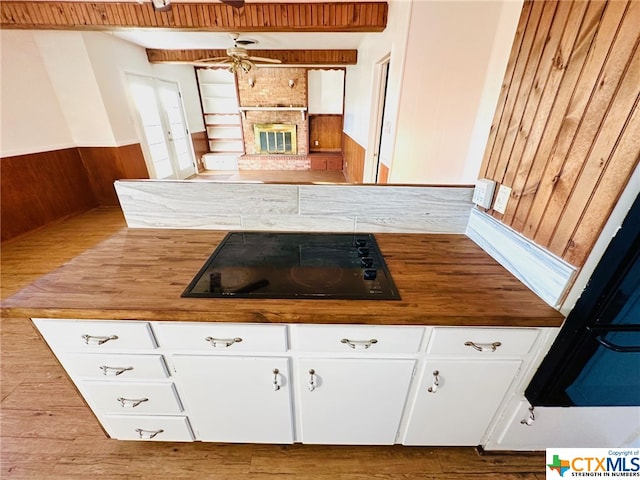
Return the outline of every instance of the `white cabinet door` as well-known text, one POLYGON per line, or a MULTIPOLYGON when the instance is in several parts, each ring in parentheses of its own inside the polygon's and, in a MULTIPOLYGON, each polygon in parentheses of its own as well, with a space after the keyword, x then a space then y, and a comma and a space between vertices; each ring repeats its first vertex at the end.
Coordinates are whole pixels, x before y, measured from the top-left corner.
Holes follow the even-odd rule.
POLYGON ((175 368, 175 378, 196 434, 197 439, 205 441, 255 443, 293 443, 293 431, 290 388, 289 362, 287 358, 264 357, 189 355, 174 355, 171 360, 175 368))
POLYGON ((523 400, 511 406, 511 414, 505 417, 506 422, 489 439, 485 448, 489 450, 543 450, 547 448, 600 448, 604 445, 619 448, 640 448, 640 434, 638 428, 640 424, 640 407, 539 407, 534 409, 532 418, 528 401, 523 400))
POLYGON ((346 359, 309 359, 299 359, 297 366, 297 378, 300 397, 301 442, 315 444, 374 444, 387 445, 394 444, 402 415, 414 367, 414 360, 346 359))
POLYGON ((517 360, 490 360, 471 359, 467 360, 431 360, 426 363, 414 402, 410 410, 407 430, 402 443, 406 445, 479 445, 486 431, 515 376, 521 362, 517 360))

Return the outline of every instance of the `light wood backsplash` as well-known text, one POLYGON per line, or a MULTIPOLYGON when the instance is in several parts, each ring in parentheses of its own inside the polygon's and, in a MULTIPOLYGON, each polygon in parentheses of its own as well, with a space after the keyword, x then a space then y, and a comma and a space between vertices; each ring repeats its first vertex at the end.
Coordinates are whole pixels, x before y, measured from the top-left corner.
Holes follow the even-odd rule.
POLYGON ((640 95, 640 1, 569 1, 551 2, 534 0, 525 2, 490 134, 480 175, 513 188, 505 214, 489 211, 493 217, 578 268, 583 265, 640 157, 640 112, 638 106, 640 95))

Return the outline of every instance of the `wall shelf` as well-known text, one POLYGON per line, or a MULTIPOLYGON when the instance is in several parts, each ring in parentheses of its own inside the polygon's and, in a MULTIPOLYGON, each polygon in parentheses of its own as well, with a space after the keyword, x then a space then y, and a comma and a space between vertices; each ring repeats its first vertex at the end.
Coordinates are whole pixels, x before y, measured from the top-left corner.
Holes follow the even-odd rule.
POLYGON ((300 111, 303 120, 305 120, 306 110, 307 112, 307 107, 296 107, 290 106, 292 107, 239 107, 239 109, 242 114, 244 119, 246 119, 246 112, 249 111, 300 111))

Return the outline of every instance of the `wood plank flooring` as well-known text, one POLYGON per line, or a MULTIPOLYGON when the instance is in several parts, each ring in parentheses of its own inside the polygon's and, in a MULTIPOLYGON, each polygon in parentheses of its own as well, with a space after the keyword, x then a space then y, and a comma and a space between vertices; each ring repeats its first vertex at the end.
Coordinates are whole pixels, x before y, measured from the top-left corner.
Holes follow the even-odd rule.
MULTIPOLYGON (((544 454, 477 454, 474 448, 390 447, 356 447, 295 445, 285 446, 240 444, 236 445, 201 443, 150 443, 116 441, 107 438, 63 371, 26 318, 1 318, 1 450, 0 479, 61 480, 95 478, 102 480, 197 479, 272 480, 276 479, 317 480, 436 480, 488 479, 523 480, 543 480, 545 475, 544 454)), ((2 299, 123 227, 124 223, 119 209, 98 209, 43 229, 2 246, 2 299)))

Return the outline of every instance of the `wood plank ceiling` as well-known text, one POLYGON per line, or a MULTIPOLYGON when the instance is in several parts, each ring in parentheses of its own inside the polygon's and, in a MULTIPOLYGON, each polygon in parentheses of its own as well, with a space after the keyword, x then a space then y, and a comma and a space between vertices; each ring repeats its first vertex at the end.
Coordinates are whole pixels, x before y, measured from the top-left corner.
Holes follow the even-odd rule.
MULTIPOLYGON (((156 11, 150 2, 110 2, 44 1, 2 1, 0 5, 0 28, 9 29, 112 30, 135 28, 165 29, 185 31, 229 32, 382 32, 386 26, 388 13, 388 2, 292 3, 245 3, 244 7, 236 8, 219 2, 191 3, 173 2, 167 11, 156 11)), ((346 65, 356 63, 357 50, 259 50, 252 54, 280 59, 287 64, 331 64, 346 65)), ((151 62, 188 62, 203 57, 224 55, 224 50, 149 50, 148 55, 151 62)))

